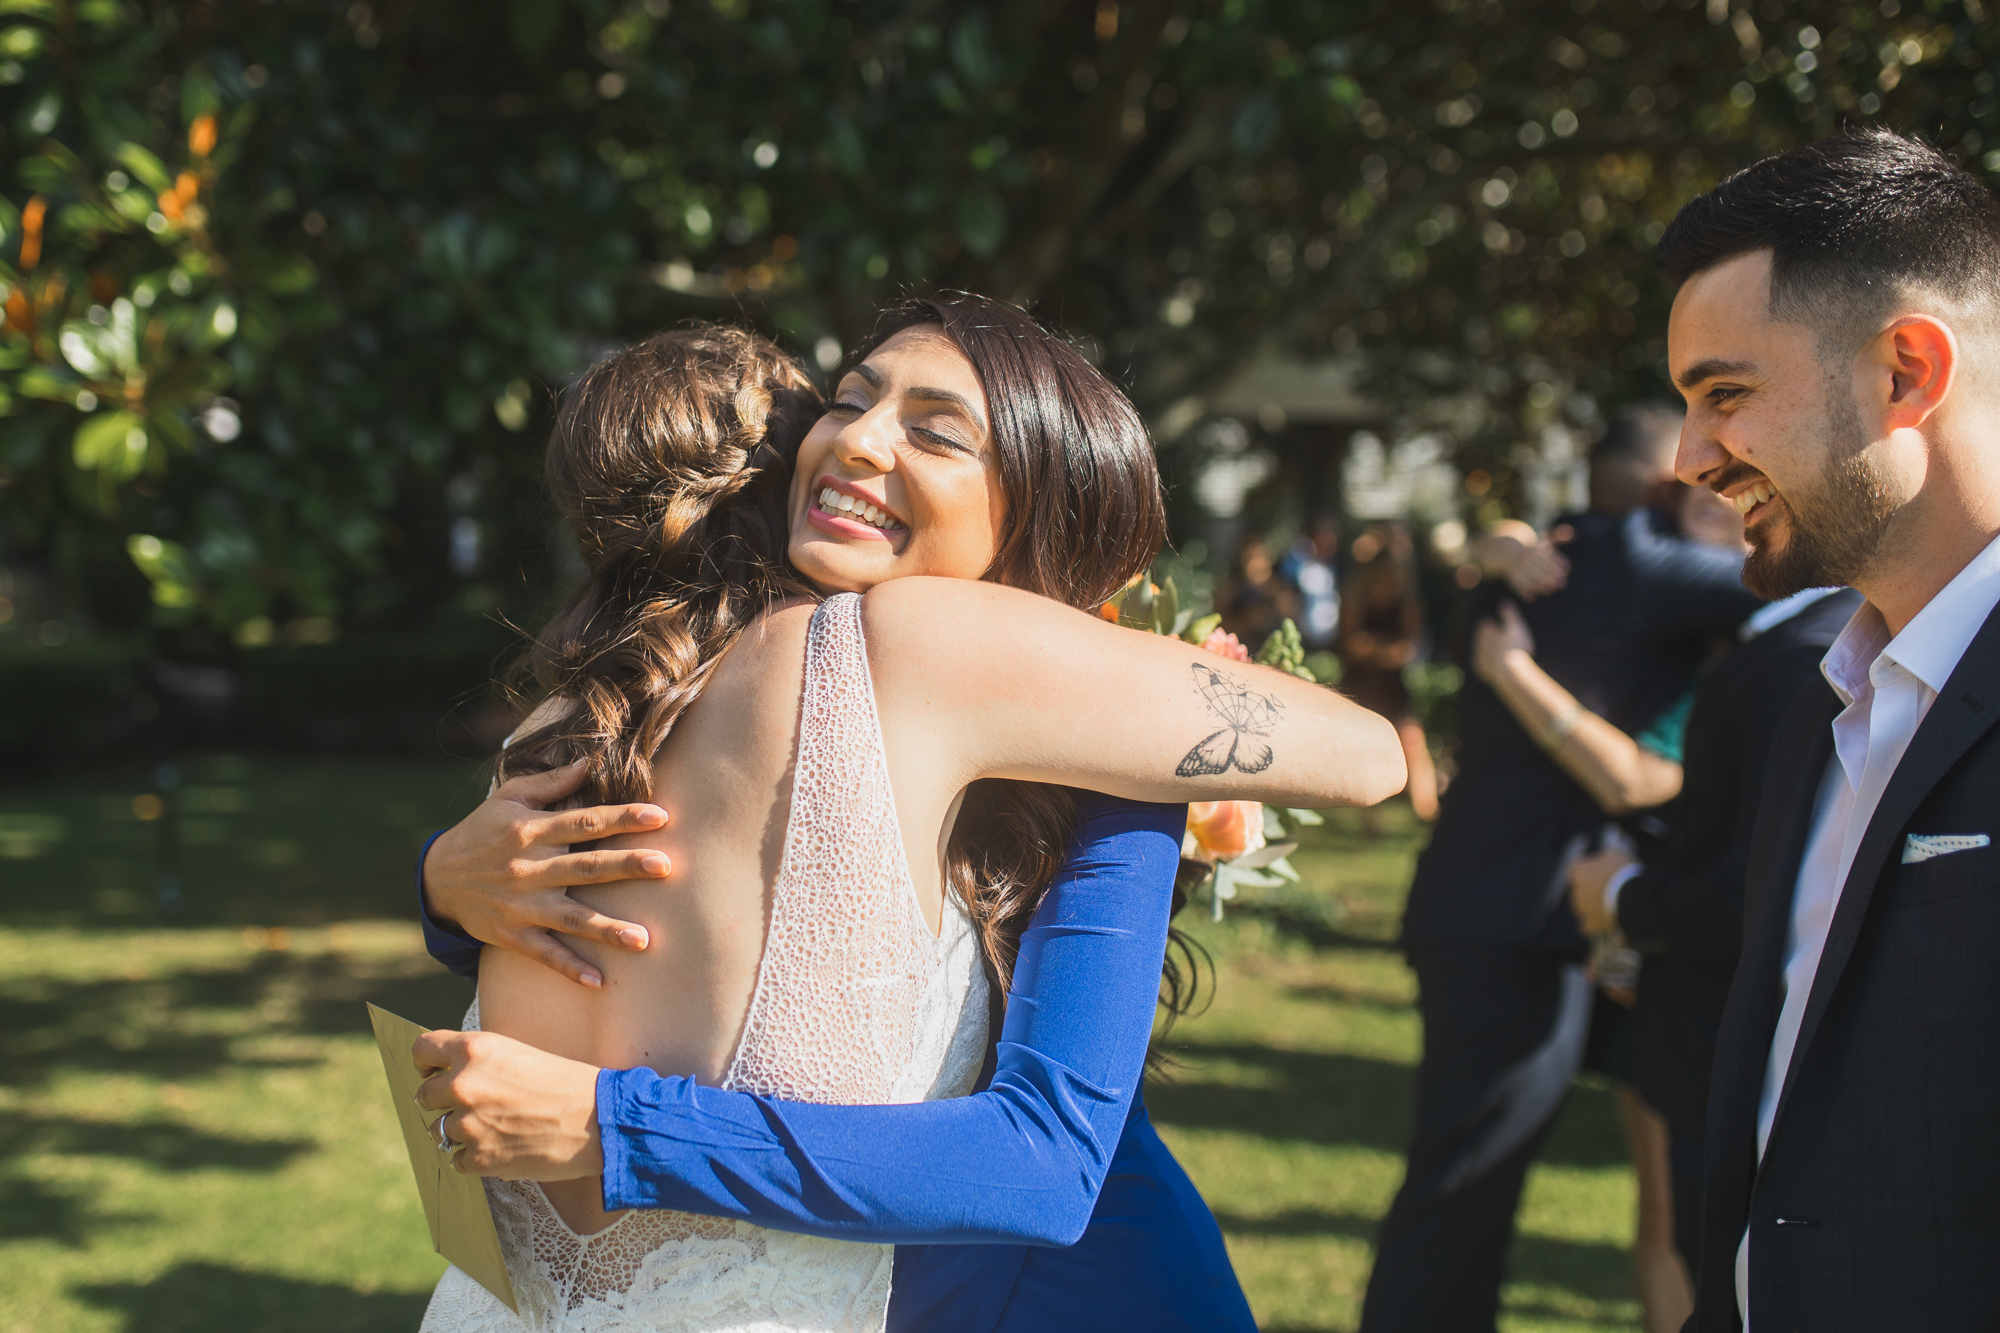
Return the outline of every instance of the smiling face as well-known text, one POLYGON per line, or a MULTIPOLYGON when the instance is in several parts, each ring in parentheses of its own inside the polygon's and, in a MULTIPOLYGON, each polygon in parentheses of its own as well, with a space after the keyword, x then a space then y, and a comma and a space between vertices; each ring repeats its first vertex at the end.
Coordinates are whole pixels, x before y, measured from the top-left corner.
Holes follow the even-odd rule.
POLYGON ((1825 353, 1813 328, 1773 319, 1770 312, 1771 254, 1767 249, 1730 259, 1689 277, 1674 301, 1669 328, 1669 368, 1689 407, 1675 467, 1684 483, 1709 487, 1736 505, 1752 550, 1743 568, 1744 585, 1762 597, 1780 597, 1810 587, 1850 583, 1869 569, 1893 517, 1922 485, 1921 468, 1911 477, 1910 460, 1876 439, 1863 420, 1859 399, 1863 369, 1856 357, 1825 353))
POLYGON ((1006 515, 985 392, 974 366, 937 325, 917 325, 897 332, 842 378, 829 406, 799 447, 790 500, 790 562, 824 592, 861 591, 891 579, 914 574, 979 579, 994 562, 1006 515))

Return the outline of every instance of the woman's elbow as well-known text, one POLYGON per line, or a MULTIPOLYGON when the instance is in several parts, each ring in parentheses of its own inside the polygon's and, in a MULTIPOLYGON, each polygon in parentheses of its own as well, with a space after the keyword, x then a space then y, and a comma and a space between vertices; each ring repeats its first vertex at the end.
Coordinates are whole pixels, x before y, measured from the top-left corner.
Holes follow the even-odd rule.
POLYGON ((1363 790, 1356 804, 1374 805, 1403 791, 1408 783, 1407 760, 1401 737, 1393 723, 1378 714, 1369 713, 1366 758, 1362 766, 1363 790))
POLYGON ((1611 819, 1619 819, 1644 807, 1637 803, 1623 788, 1615 788, 1596 793, 1596 802, 1604 815, 1611 819))
POLYGON ((1085 1196, 1079 1192, 1051 1211, 1051 1216, 1036 1221, 1031 1234, 1022 1238, 1024 1243, 1037 1246, 1062 1248, 1076 1244, 1084 1235, 1094 1213, 1096 1199, 1094 1195, 1085 1196))
POLYGON ((1628 780, 1613 780, 1595 794, 1599 807, 1607 817, 1615 819, 1665 804, 1676 796, 1679 790, 1678 780, 1671 783, 1639 777, 1628 780))

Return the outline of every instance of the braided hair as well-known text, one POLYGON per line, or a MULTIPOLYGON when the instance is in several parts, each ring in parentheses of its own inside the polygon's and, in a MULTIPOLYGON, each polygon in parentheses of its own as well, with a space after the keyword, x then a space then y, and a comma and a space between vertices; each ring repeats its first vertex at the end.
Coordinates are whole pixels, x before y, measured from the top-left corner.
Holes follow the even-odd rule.
POLYGON ((655 334, 596 365, 565 394, 546 453, 546 488, 588 567, 590 579, 552 618, 511 674, 516 699, 551 699, 499 757, 502 779, 588 758, 591 771, 580 797, 587 804, 650 800, 653 758, 680 714, 698 697, 711 671, 744 628, 766 608, 786 598, 820 596, 787 563, 786 493, 797 445, 820 411, 821 397, 802 367, 769 340, 741 328, 700 324, 655 334))

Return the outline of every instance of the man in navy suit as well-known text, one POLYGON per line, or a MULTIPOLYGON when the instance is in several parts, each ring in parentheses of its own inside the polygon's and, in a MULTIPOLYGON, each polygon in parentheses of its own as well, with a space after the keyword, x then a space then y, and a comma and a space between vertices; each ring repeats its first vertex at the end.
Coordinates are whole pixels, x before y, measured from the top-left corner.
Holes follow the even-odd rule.
MULTIPOLYGON (((1403 946, 1418 977, 1424 1044, 1406 1177, 1380 1233, 1361 1322, 1362 1333, 1492 1333, 1517 1205, 1528 1168, 1562 1104, 1582 1056, 1593 992, 1583 966, 1587 948, 1566 898, 1567 865, 1599 835, 1607 820, 1594 801, 1547 753, 1568 733, 1531 736, 1487 685, 1469 677, 1460 696, 1460 771, 1444 797, 1433 839, 1418 864, 1404 919, 1403 946)), ((1539 664, 1587 709, 1635 735, 1678 699, 1714 638, 1729 634, 1758 604, 1740 585, 1737 555, 1682 539, 1658 504, 1676 489, 1671 469, 1680 414, 1656 409, 1624 413, 1591 456, 1591 512, 1565 517, 1568 583, 1524 608, 1539 664)), ((1491 588, 1474 612, 1489 612, 1500 593, 1491 588)))
POLYGON ((1685 207, 1659 245, 1662 272, 1678 286, 1669 329, 1669 369, 1690 406, 1677 471, 1737 502, 1752 546, 1744 582, 1766 596, 1846 582, 1866 597, 1822 661, 1826 686, 1805 692, 1781 722, 1748 859, 1744 951, 1722 1021, 1709 1113, 1697 1328, 1702 1333, 1915 1329, 1935 1333, 2000 1329, 2000 859, 2000 731, 2000 344, 2000 201, 1936 150, 1882 130, 1856 130, 1756 164, 1685 207))
POLYGON ((1571 871, 1572 902, 1584 930, 1595 935, 1617 930, 1644 956, 1630 1017, 1630 1087, 1669 1126, 1673 1243, 1692 1274, 1698 1270, 1706 1111, 1716 1042, 1742 941, 1744 884, 1758 808, 1770 777, 1769 760, 1780 720, 1800 692, 1821 682, 1819 662, 1862 600, 1852 589, 1819 588, 1766 605, 1738 631, 1743 640, 1703 676, 1687 719, 1681 792, 1673 807, 1670 838, 1647 863, 1616 847, 1583 859, 1571 871))

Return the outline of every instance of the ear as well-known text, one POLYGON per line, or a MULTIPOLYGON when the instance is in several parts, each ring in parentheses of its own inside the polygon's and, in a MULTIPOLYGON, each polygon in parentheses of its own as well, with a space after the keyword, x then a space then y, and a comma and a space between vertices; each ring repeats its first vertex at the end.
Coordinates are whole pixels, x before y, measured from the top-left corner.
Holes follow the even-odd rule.
POLYGON ((1958 341, 1949 326, 1929 315, 1912 314, 1898 318, 1879 335, 1868 357, 1879 374, 1886 375, 1887 394, 1880 404, 1885 424, 1891 429, 1918 428, 1943 404, 1952 389, 1959 360, 1958 341))

